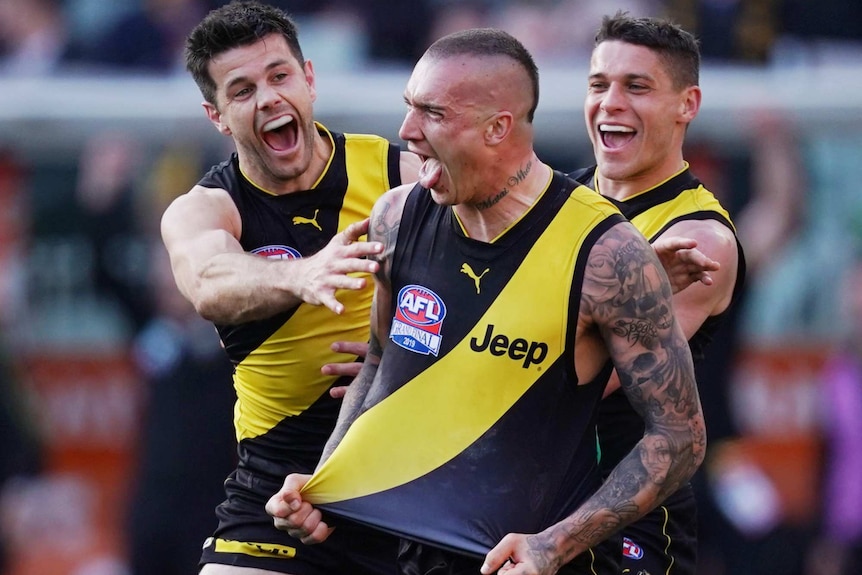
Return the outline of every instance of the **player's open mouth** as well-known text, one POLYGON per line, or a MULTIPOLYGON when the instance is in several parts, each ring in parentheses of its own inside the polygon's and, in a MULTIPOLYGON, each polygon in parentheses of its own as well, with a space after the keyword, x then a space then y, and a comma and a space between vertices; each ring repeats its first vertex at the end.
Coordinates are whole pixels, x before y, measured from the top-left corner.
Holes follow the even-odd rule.
POLYGON ((265 143, 271 148, 276 151, 285 151, 290 149, 296 145, 297 139, 297 124, 292 116, 287 115, 268 121, 262 128, 262 137, 265 143))
POLYGON ((607 148, 614 149, 620 148, 629 142, 635 137, 636 133, 634 129, 627 126, 612 124, 599 124, 598 131, 600 137, 603 145, 607 148))

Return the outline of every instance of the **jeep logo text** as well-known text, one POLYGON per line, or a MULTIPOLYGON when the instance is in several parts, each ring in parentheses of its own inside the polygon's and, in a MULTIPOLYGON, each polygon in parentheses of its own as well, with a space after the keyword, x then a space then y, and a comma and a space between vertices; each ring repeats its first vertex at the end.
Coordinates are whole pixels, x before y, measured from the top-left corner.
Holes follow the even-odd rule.
POLYGON ((476 337, 470 339, 470 346, 473 351, 480 352, 487 350, 494 356, 508 355, 512 360, 523 360, 522 367, 526 369, 531 365, 536 365, 542 363, 548 354, 548 345, 542 342, 528 341, 522 338, 509 339, 506 335, 493 333, 495 326, 489 323, 481 343, 476 337))

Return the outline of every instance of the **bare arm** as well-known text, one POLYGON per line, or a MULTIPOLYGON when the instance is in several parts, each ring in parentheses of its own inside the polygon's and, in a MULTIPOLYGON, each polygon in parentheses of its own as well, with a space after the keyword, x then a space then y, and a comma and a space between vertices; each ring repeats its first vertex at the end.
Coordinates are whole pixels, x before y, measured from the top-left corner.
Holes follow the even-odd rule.
POLYGON ((324 450, 321 462, 325 461, 340 442, 349 427, 361 413, 379 399, 369 395, 388 337, 390 324, 392 317, 391 269, 404 202, 413 184, 408 184, 390 191, 377 201, 372 212, 369 230, 369 240, 379 242, 383 245, 383 250, 378 259, 380 266, 375 276, 375 288, 370 321, 370 338, 367 355, 358 374, 346 390, 336 426, 324 450))
POLYGON ((628 222, 615 226, 603 235, 592 249, 585 274, 576 347, 586 348, 587 356, 579 352, 576 361, 580 381, 586 381, 603 359, 601 352, 605 348, 616 365, 625 394, 646 423, 645 434, 634 450, 623 459, 600 489, 569 517, 535 535, 509 534, 488 554, 482 572, 488 574, 501 567, 508 558, 513 561, 500 571, 509 574, 534 573, 552 574, 573 558, 646 513, 690 479, 704 458, 706 442, 705 428, 696 386, 690 351, 683 331, 673 314, 671 287, 652 248, 628 222))
MULTIPOLYGON (((373 385, 388 336, 391 313, 391 293, 390 272, 404 201, 413 184, 409 184, 392 190, 380 198, 372 211, 369 240, 379 242, 383 245, 383 250, 377 258, 380 265, 375 275, 375 289, 370 322, 371 337, 365 361, 357 376, 347 389, 336 426, 323 452, 321 463, 329 457, 343 438, 351 424, 366 409, 376 401, 373 385)), ((328 538, 332 530, 323 520, 321 513, 309 503, 302 500, 301 490, 308 480, 310 475, 292 474, 286 478, 281 489, 269 499, 266 505, 267 513, 274 518, 274 526, 309 544, 318 543, 328 538)))
POLYGON ((685 220, 669 228, 662 237, 671 235, 684 236, 696 240, 699 250, 706 256, 719 264, 719 268, 711 273, 712 285, 694 283, 687 288, 674 294, 673 301, 675 315, 687 339, 691 338, 709 317, 724 312, 731 303, 738 270, 738 251, 735 237, 729 228, 715 220, 685 220))
MULTIPOLYGON (((708 282, 695 282, 681 291, 675 290, 673 301, 675 317, 680 324, 686 339, 690 340, 707 319, 724 311, 729 305, 732 299, 738 268, 738 252, 735 237, 729 228, 714 220, 685 220, 671 227, 655 241, 654 247, 666 271, 671 275, 668 264, 662 256, 658 247, 659 242, 666 242, 666 237, 675 242, 681 236, 688 238, 699 246, 698 251, 702 257, 715 263, 708 282)), ((605 390, 605 397, 620 388, 619 380, 615 371, 605 390)))
MULTIPOLYGON (((406 184, 418 181, 418 172, 422 163, 419 157, 413 152, 401 152, 400 160, 401 182, 406 184)), ((357 377, 363 362, 347 362, 326 364, 321 368, 321 372, 326 375, 331 375, 357 377)), ((364 358, 367 352, 368 342, 357 342, 335 341, 331 347, 334 351, 364 358)), ((337 386, 330 389, 330 395, 335 398, 342 398, 346 392, 347 386, 337 386)))
POLYGON ((234 324, 268 317, 297 305, 300 301, 326 306, 336 313, 343 311, 343 306, 335 297, 336 289, 362 289, 367 279, 346 275, 352 272, 375 272, 378 266, 376 262, 361 258, 379 253, 380 244, 356 241, 366 232, 367 221, 352 225, 334 237, 322 250, 310 257, 294 260, 274 260, 246 253, 240 245, 241 223, 239 214, 229 195, 223 190, 198 186, 175 200, 162 215, 161 228, 162 238, 169 254, 175 279, 180 290, 202 317, 218 323, 234 324))
POLYGON ((712 259, 698 249, 698 243, 694 238, 680 237, 672 237, 665 233, 652 244, 669 278, 674 294, 684 290, 694 283, 699 282, 710 287, 713 283, 713 278, 710 272, 714 272, 720 269, 720 263, 712 259))

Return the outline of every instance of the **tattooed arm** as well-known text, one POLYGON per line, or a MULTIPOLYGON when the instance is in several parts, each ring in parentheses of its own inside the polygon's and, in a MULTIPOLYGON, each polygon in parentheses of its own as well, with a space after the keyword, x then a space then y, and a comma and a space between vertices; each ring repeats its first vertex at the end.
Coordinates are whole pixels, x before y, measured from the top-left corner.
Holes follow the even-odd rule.
POLYGON ((569 517, 535 535, 509 534, 488 554, 482 573, 490 573, 499 568, 501 574, 554 573, 564 564, 646 513, 690 479, 704 458, 706 443, 705 427, 697 392, 691 355, 684 333, 673 315, 671 287, 652 248, 629 222, 616 225, 602 235, 591 250, 585 272, 576 339, 576 368, 580 382, 589 381, 609 356, 613 361, 628 399, 644 419, 646 427, 644 435, 633 451, 620 462, 600 489, 569 517))
POLYGON ((372 211, 367 240, 381 242, 384 247, 382 253, 376 258, 380 265, 375 275, 375 287, 370 320, 370 338, 368 352, 359 373, 349 386, 344 397, 336 426, 326 445, 321 460, 321 464, 328 458, 343 438, 347 430, 359 415, 381 399, 370 392, 389 332, 390 323, 392 318, 391 270, 401 216, 406 198, 413 186, 409 184, 391 190, 379 198, 372 211))
MULTIPOLYGON (((400 220, 406 198, 414 184, 409 184, 391 190, 378 199, 371 214, 368 236, 369 242, 381 242, 384 250, 376 258, 380 265, 375 275, 375 289, 370 321, 370 339, 368 351, 365 361, 357 376, 347 389, 336 426, 324 449, 320 463, 328 459, 358 416, 381 399, 381 392, 373 386, 385 343, 388 339, 389 325, 391 318, 391 271, 400 220)), ((307 544, 318 543, 327 539, 333 529, 326 524, 320 511, 302 499, 301 490, 311 476, 307 474, 289 474, 279 491, 270 498, 266 505, 267 513, 273 517, 275 527, 285 531, 307 544)))

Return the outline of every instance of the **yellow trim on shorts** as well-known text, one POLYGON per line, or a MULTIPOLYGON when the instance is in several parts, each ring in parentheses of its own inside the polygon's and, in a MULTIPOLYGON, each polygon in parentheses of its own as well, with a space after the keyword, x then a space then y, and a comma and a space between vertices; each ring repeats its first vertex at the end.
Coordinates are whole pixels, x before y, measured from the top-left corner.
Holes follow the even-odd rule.
POLYGON ((233 553, 247 555, 257 557, 280 558, 294 558, 296 554, 296 548, 288 546, 271 543, 263 543, 247 542, 219 539, 215 539, 215 553, 233 553))
POLYGON ((664 550, 665 556, 669 558, 670 562, 664 575, 670 575, 672 569, 675 562, 675 558, 670 552, 672 541, 671 537, 667 530, 670 512, 666 506, 662 505, 660 508, 664 515, 664 520, 662 526, 662 533, 667 540, 667 544, 664 550))

